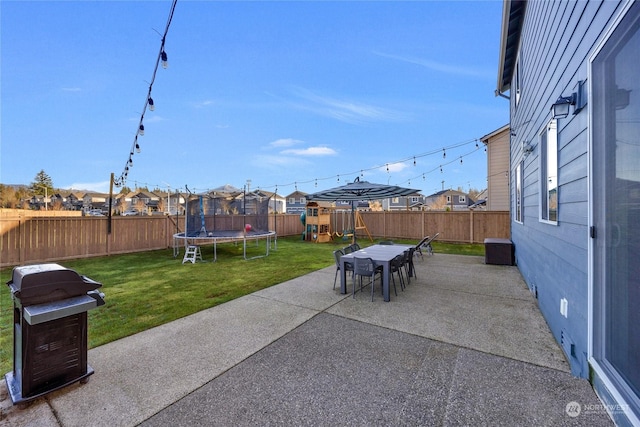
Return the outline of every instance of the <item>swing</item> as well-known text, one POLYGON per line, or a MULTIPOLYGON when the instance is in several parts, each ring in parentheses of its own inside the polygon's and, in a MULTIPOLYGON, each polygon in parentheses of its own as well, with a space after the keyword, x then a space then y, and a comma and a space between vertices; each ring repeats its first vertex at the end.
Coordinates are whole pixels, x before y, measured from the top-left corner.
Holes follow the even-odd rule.
POLYGON ((338 211, 335 209, 333 209, 332 212, 333 216, 332 227, 333 231, 333 235, 337 237, 342 237, 342 233, 340 233, 337 231, 339 227, 338 226, 338 211))
POLYGON ((347 217, 347 226, 348 227, 344 228, 344 223, 345 223, 344 219, 346 210, 345 212, 343 209, 343 222, 342 220, 343 228, 343 235, 340 237, 343 237, 343 240, 347 240, 347 238, 353 237, 354 229, 352 225, 352 216, 350 215, 346 215, 347 217))

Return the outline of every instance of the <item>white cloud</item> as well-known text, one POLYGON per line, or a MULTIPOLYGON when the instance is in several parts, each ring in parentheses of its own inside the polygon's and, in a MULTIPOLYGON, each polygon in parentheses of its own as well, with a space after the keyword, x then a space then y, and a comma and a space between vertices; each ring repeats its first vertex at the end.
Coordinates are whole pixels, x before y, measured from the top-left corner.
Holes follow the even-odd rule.
POLYGON ((398 163, 394 163, 383 166, 382 166, 378 169, 382 172, 384 172, 395 173, 400 172, 407 168, 408 166, 406 163, 402 162, 398 163))
POLYGON ((263 168, 276 170, 281 171, 283 167, 291 167, 295 166, 298 167, 307 165, 309 162, 300 158, 296 157, 273 155, 258 155, 253 157, 251 163, 255 166, 263 168))
POLYGON ((434 71, 455 75, 483 78, 492 78, 493 76, 492 71, 482 69, 472 66, 460 66, 447 64, 420 58, 408 56, 403 56, 383 53, 374 51, 373 53, 379 56, 397 60, 418 65, 434 71))
POLYGON ((376 106, 351 100, 340 99, 319 95, 303 88, 295 88, 291 91, 298 97, 303 99, 307 103, 291 102, 294 107, 308 111, 344 122, 349 123, 356 124, 369 121, 395 121, 403 119, 406 115, 402 113, 376 106))
POLYGON ((193 104, 195 108, 202 108, 210 105, 214 103, 213 102, 212 100, 206 100, 202 101, 196 102, 193 104))
POLYGON ((68 186, 62 188, 68 188, 80 190, 84 190, 103 193, 108 193, 109 191, 110 181, 109 180, 105 181, 89 183, 74 183, 68 186))
POLYGON ((309 156, 320 156, 335 155, 338 153, 331 148, 323 146, 318 146, 316 147, 310 147, 302 149, 291 149, 284 150, 280 153, 286 155, 309 156))
POLYGON ((302 143, 303 143, 303 141, 294 139, 292 138, 283 138, 274 141, 269 144, 270 147, 288 147, 302 143))

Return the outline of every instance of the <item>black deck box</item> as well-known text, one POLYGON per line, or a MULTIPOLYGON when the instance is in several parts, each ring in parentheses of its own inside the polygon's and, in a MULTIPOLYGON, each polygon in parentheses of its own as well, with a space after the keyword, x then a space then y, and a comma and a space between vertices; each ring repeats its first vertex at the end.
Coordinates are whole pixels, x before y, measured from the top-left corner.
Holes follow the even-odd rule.
POLYGON ((502 265, 509 265, 511 266, 515 264, 515 252, 513 243, 509 239, 497 238, 487 238, 484 240, 485 250, 485 264, 502 265))

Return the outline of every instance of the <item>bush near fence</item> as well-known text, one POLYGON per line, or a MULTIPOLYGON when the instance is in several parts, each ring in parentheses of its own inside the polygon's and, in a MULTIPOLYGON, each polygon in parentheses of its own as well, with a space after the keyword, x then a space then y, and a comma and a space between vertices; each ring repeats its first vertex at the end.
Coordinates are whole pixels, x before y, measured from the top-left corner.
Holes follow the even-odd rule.
MULTIPOLYGON (((111 217, 111 233, 109 233, 109 217, 24 216, 16 217, 0 216, 0 267, 82 258, 169 248, 179 243, 174 242, 173 235, 184 230, 184 217, 166 216, 111 217)), ((510 238, 509 212, 481 211, 439 212, 394 211, 390 212, 360 212, 370 234, 375 237, 419 240, 424 236, 440 232, 439 240, 455 243, 482 243, 486 237, 510 238)), ((301 236, 304 229, 299 215, 289 214, 269 215, 270 229, 275 230, 278 236, 301 236)), ((225 219, 232 230, 236 224, 246 224, 247 217, 240 215, 232 215, 225 219)), ((357 231, 360 237, 366 237, 365 231, 357 231)))

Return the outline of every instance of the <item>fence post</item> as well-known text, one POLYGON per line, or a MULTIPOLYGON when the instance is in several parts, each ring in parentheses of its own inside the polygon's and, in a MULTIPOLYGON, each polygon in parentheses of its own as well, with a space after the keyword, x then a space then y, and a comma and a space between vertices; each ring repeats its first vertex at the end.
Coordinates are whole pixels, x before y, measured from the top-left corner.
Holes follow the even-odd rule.
POLYGON ((473 215, 474 217, 474 212, 473 210, 469 210, 470 226, 470 243, 473 244, 474 242, 474 220, 473 215))
POLYGON ((18 235, 19 243, 19 265, 24 265, 26 258, 26 222, 27 218, 21 215, 19 218, 19 237, 18 235))

